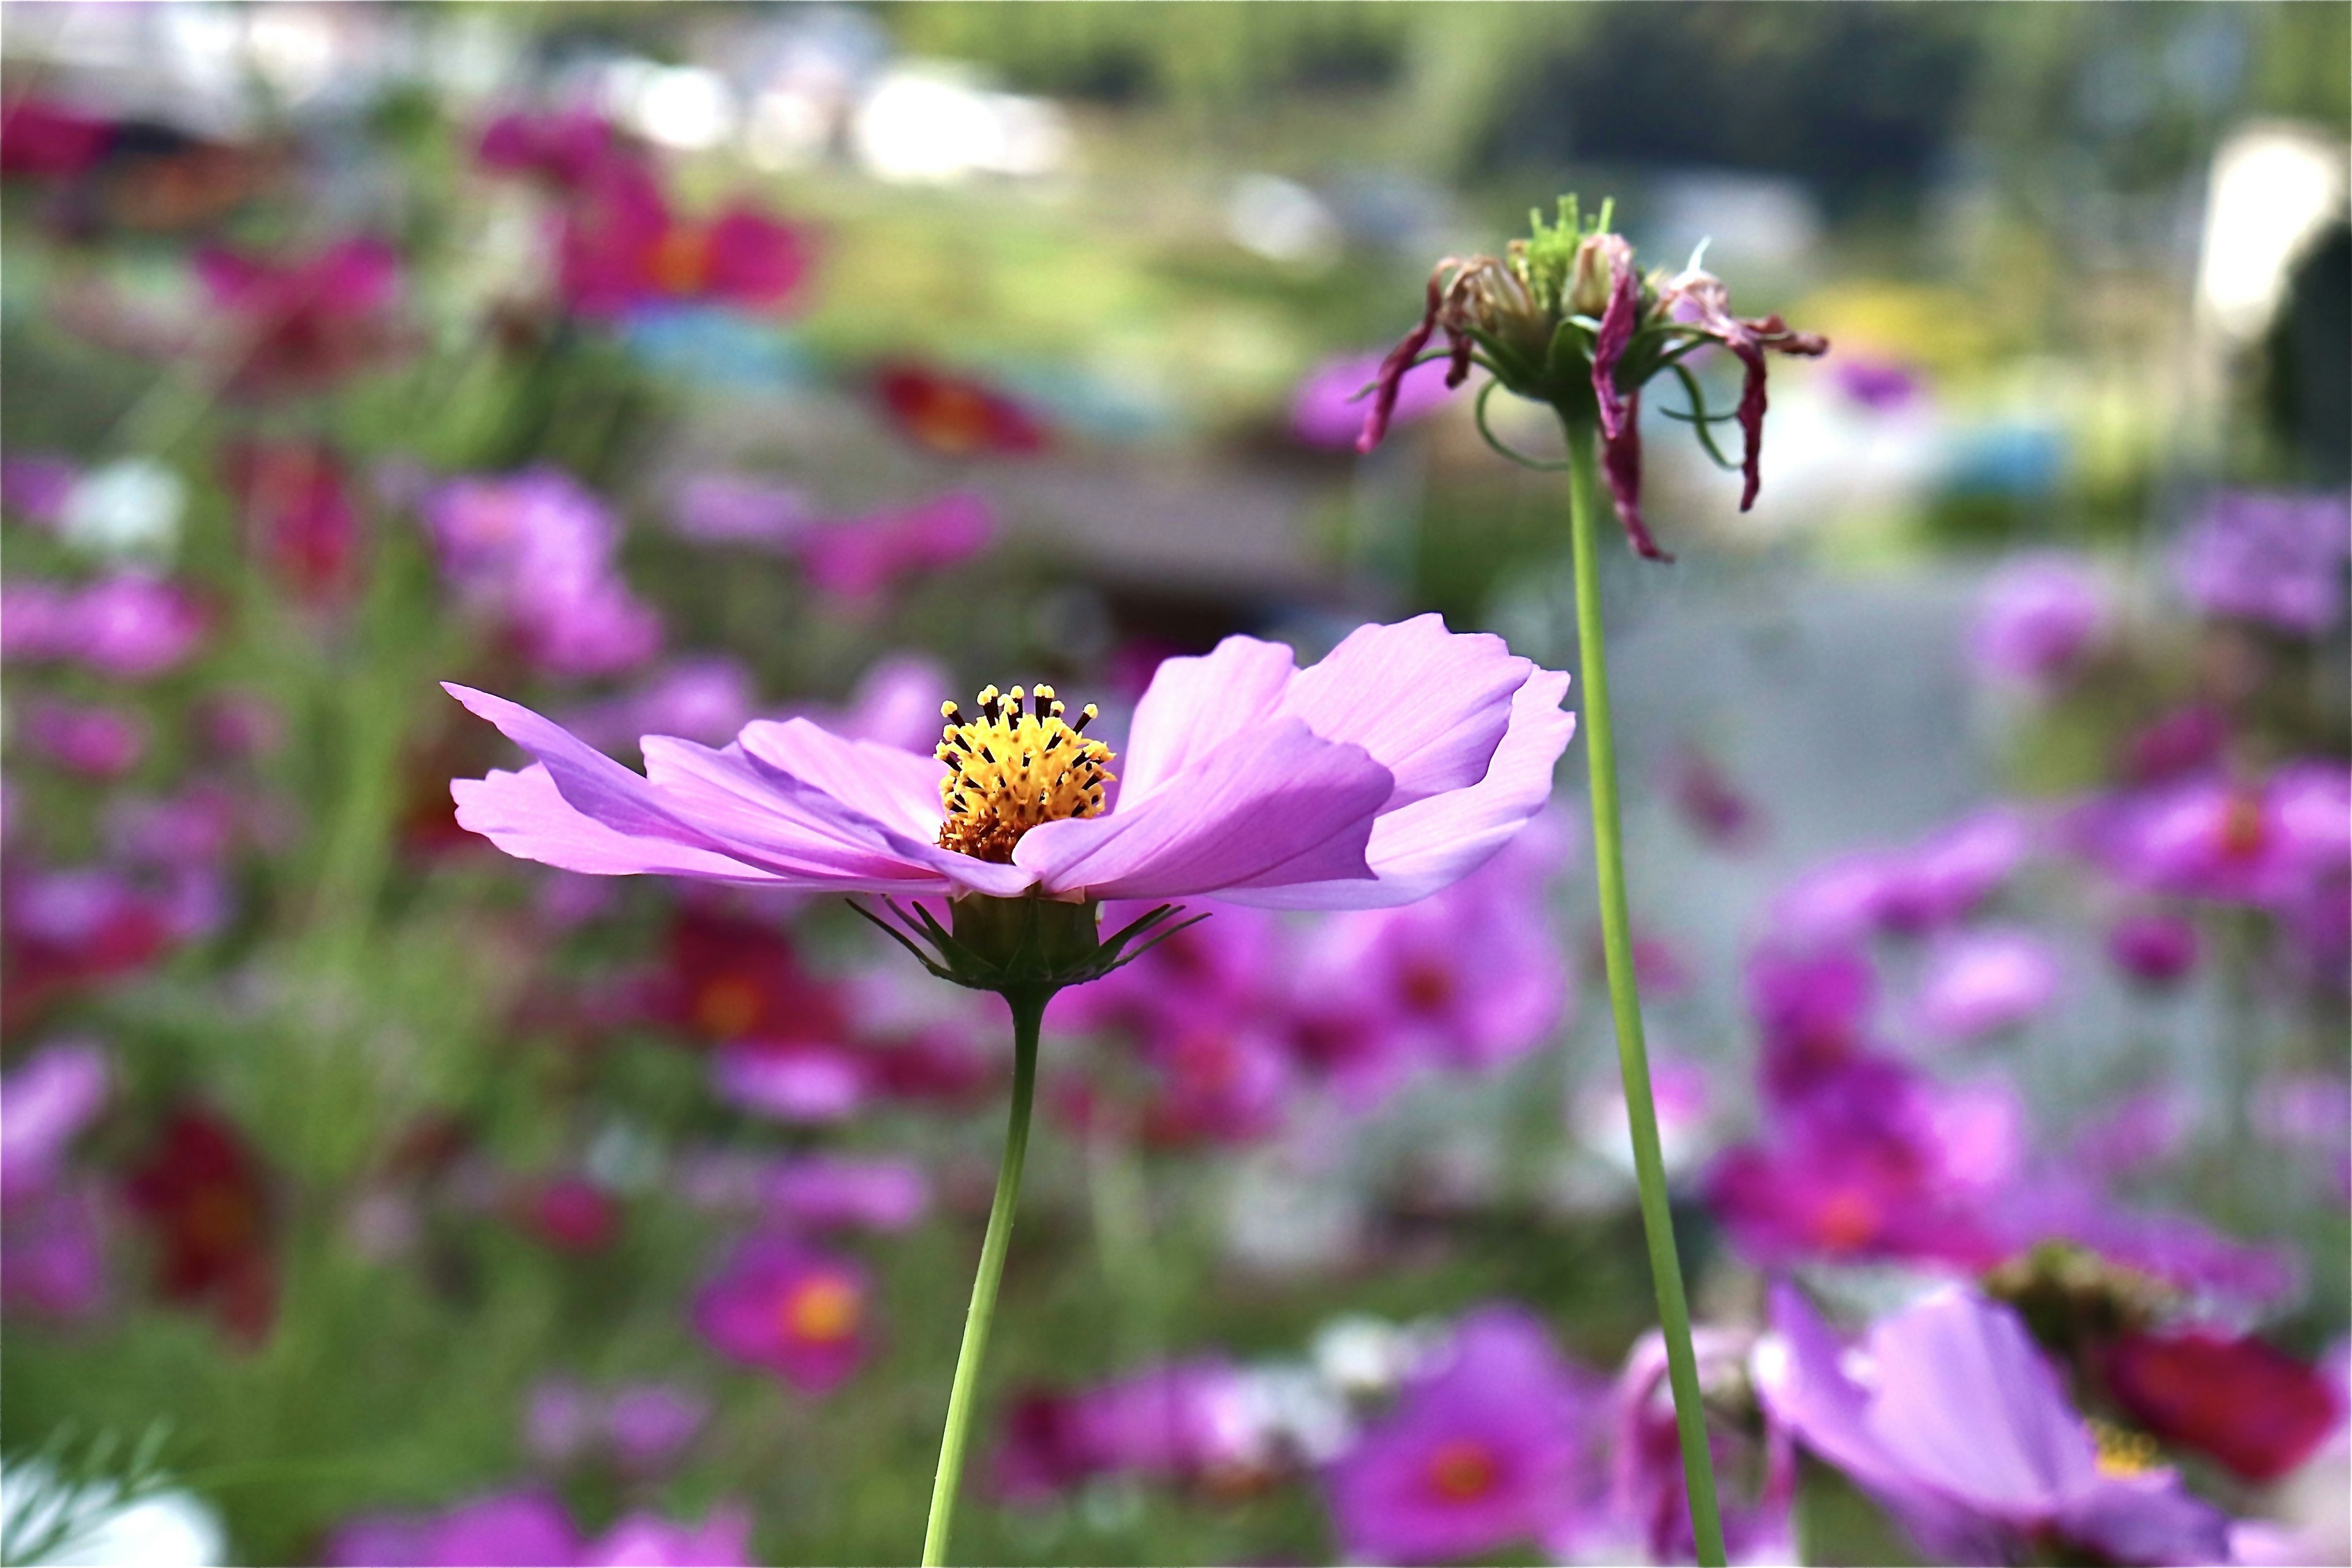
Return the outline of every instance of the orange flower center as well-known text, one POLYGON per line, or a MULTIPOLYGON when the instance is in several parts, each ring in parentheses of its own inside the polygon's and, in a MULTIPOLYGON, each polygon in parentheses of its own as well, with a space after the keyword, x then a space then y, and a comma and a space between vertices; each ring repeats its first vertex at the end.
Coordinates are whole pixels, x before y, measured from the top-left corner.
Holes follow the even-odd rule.
POLYGON ((822 1275, 798 1281, 787 1289, 778 1303, 778 1321, 786 1338, 807 1343, 834 1345, 855 1335, 862 1316, 862 1293, 852 1281, 835 1275, 822 1275))
POLYGON ((1038 686, 1024 714, 1022 687, 1002 696, 990 685, 978 697, 981 718, 968 721, 953 700, 941 704, 945 728, 934 755, 950 769, 939 784, 946 815, 938 840, 939 846, 994 863, 1011 863, 1013 848, 1026 830, 1045 822, 1096 815, 1103 808, 1103 786, 1116 777, 1106 767, 1114 755, 1101 742, 1084 740, 1082 731, 1098 714, 1089 703, 1073 724, 1065 721, 1066 708, 1049 686, 1038 686))
POLYGON ((1456 1439, 1444 1444, 1432 1454, 1425 1468, 1431 1488, 1442 1500, 1458 1503, 1475 1501, 1492 1493, 1499 1479, 1498 1468, 1491 1449, 1474 1439, 1456 1439))
POLYGON ((1817 1237, 1824 1247, 1833 1252, 1848 1252, 1859 1247, 1876 1235, 1880 1217, 1876 1205, 1864 1193, 1849 1189, 1832 1193, 1816 1213, 1814 1227, 1817 1237))
POLYGON ((697 996, 692 1016, 697 1026, 721 1041, 740 1037, 760 1020, 764 1011, 762 992, 754 981, 740 975, 722 975, 704 984, 697 996))
POLYGON ((647 265, 652 279, 664 292, 681 297, 693 297, 706 291, 711 273, 712 247, 710 232, 707 226, 689 224, 673 224, 656 243, 647 265))
POLYGON ((2225 811, 2221 832, 2221 846, 2225 855, 2239 859, 2250 859, 2259 855, 2267 844, 2268 832, 2260 797, 2250 794, 2240 794, 2232 796, 2225 811))

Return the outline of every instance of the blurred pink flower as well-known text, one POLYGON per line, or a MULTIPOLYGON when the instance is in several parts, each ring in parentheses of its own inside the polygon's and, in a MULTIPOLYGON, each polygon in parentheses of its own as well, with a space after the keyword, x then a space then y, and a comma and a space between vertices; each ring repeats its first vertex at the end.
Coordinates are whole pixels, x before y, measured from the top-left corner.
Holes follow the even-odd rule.
POLYGON ((543 179, 560 191, 576 190, 601 172, 609 161, 629 155, 621 149, 611 122, 591 110, 561 110, 548 112, 508 111, 496 115, 483 126, 477 142, 477 155, 483 167, 500 174, 525 174, 543 179))
POLYGON ((817 1042, 779 1043, 745 1040, 723 1043, 711 1060, 711 1088, 719 1097, 746 1110, 792 1124, 824 1124, 845 1120, 864 1105, 871 1089, 867 1068, 858 1054, 844 1047, 817 1042))
POLYGON ((0 176, 61 177, 80 174, 100 162, 115 136, 115 122, 51 99, 23 93, 8 103, 0 124, 0 176))
POLYGON ((1052 1394, 1033 1392, 1015 1401, 992 1460, 993 1481, 1000 1495, 1015 1503, 1045 1500, 1095 1477, 1123 1474, 1161 1483, 1234 1483, 1263 1468, 1268 1459, 1241 1373, 1221 1358, 1202 1357, 1149 1368, 1097 1387, 1052 1394))
POLYGON ((2085 850, 2128 887, 2225 902, 2264 903, 2284 900, 2352 871, 2352 772, 2337 762, 2315 760, 2286 764, 2265 780, 2243 782, 2217 777, 2199 778, 2092 802, 2075 819, 2076 837, 2085 850))
POLYGON ((1024 405, 977 380, 910 362, 889 362, 876 367, 875 390, 882 409, 898 430, 916 445, 946 458, 1034 454, 1047 445, 1046 430, 1024 405))
POLYGON ((2180 540, 2174 560, 2176 581, 2190 605, 2206 614, 2247 620, 2294 637, 2315 637, 2330 630, 2344 616, 2346 560, 2352 555, 2352 506, 2342 493, 2306 495, 2236 491, 2219 494, 2180 540))
POLYGON ((504 623, 526 656, 553 675, 609 675, 642 663, 658 650, 664 634, 657 615, 631 593, 616 569, 621 526, 602 500, 572 478, 551 468, 539 468, 509 477, 479 477, 448 481, 426 494, 421 509, 447 580, 471 609, 504 623))
POLYGON ((764 1211, 785 1224, 806 1230, 860 1228, 889 1232, 905 1231, 921 1219, 929 1204, 929 1187, 919 1164, 899 1158, 807 1154, 780 1161, 767 1172, 762 1193, 764 1211))
POLYGON ((550 1379, 533 1388, 525 1405, 524 1433, 532 1452, 543 1462, 563 1466, 592 1455, 606 1457, 633 1476, 657 1474, 670 1467, 704 1427, 711 1411, 708 1399, 672 1384, 654 1382, 625 1384, 607 1390, 593 1390, 567 1380, 550 1379))
POLYGON ((214 247, 198 252, 194 264, 212 312, 210 323, 224 335, 231 391, 261 395, 313 395, 401 351, 407 340, 397 321, 403 288, 399 256, 390 244, 372 237, 340 240, 307 257, 291 259, 263 258, 214 247))
POLYGON ((2106 593, 2087 563, 2076 557, 2053 552, 2018 556, 1993 573, 1984 584, 1969 634, 1969 651, 1979 670, 1998 681, 2044 689, 2057 685, 2078 668, 2110 618, 2106 593))
POLYGON ((2044 1011, 2058 995, 2063 975, 2056 952, 2041 937, 2017 927, 1998 927, 1957 933, 1943 940, 1929 954, 1914 1007, 1917 1025, 1931 1039, 1966 1041, 2015 1028, 2044 1011))
POLYGON ((1343 1552, 1360 1561, 1433 1564, 1469 1557, 1489 1558, 1511 1547, 1533 1544, 1556 1552, 1589 1526, 1601 1487, 1590 1436, 1601 1401, 1591 1381, 1560 1360, 1539 1322, 1520 1308, 1490 1306, 1462 1319, 1439 1363, 1408 1381, 1391 1412, 1367 1427, 1328 1469, 1326 1490, 1343 1552))
POLYGON ((2152 986, 2165 986, 2182 978, 2196 965, 2201 946, 2195 923, 2182 915, 2160 911, 2142 911, 2124 916, 2109 927, 2105 947, 2110 960, 2128 977, 2152 986))
POLYGON ((26 744, 68 772, 95 780, 117 779, 135 770, 145 754, 149 731, 143 717, 134 712, 108 705, 75 703, 42 698, 27 705, 20 724, 26 744))
POLYGON ((801 1392, 824 1394, 849 1377, 865 1359, 870 1345, 871 1286, 865 1270, 856 1263, 818 1251, 794 1239, 756 1236, 741 1243, 722 1270, 698 1291, 691 1311, 696 1328, 721 1353, 737 1362, 764 1369, 801 1392))
POLYGON ((103 675, 140 679, 180 666, 195 652, 205 632, 206 618, 194 598, 175 584, 126 571, 77 589, 35 580, 16 580, 0 588, 0 656, 13 662, 63 661, 79 663, 103 675))
POLYGON ((804 493, 794 488, 736 474, 712 473, 690 476, 678 485, 668 513, 673 528, 682 537, 699 543, 751 545, 782 551, 808 529, 816 512, 804 493))
POLYGON ((905 577, 953 565, 986 549, 997 531, 992 510, 982 499, 966 492, 952 492, 910 508, 886 510, 861 518, 810 524, 797 532, 788 546, 799 559, 812 584, 824 592, 847 600, 868 600, 885 592, 905 577))
POLYGON ((748 1510, 739 1504, 722 1503, 713 1508, 698 1526, 686 1527, 643 1510, 625 1516, 611 1531, 588 1546, 575 1561, 581 1568, 740 1568, 753 1562, 750 1543, 751 1520, 748 1510))
POLYGON ((0 1204, 14 1204, 57 1186, 68 1146, 95 1118, 108 1099, 110 1073, 103 1048, 86 1040, 57 1041, 36 1050, 0 1079, 0 1204))
POLYGON ((647 305, 700 300, 761 311, 791 307, 814 260, 814 240, 806 230, 777 219, 746 202, 730 203, 708 220, 678 216, 651 169, 627 157, 604 157, 581 167, 566 193, 557 239, 559 283, 565 305, 585 318, 610 319, 647 305))
POLYGON ((244 516, 250 552, 301 603, 320 608, 345 603, 357 589, 361 543, 360 519, 344 465, 330 446, 311 441, 238 441, 223 448, 223 479, 244 516))
POLYGON ((0 505, 37 527, 54 530, 62 523, 67 506, 82 474, 78 464, 57 456, 37 455, 0 458, 0 505))
MULTIPOLYGON (((1370 407, 1365 399, 1379 377, 1383 356, 1375 353, 1337 357, 1321 362, 1302 379, 1294 393, 1290 409, 1290 429, 1300 441, 1314 447, 1353 449, 1370 407)), ((1444 365, 1433 363, 1406 373, 1399 380, 1391 423, 1410 423, 1435 411, 1453 398, 1456 389, 1447 386, 1444 365)))
MULTIPOLYGON (((1617 1384, 1609 1500, 1610 1514, 1641 1543, 1644 1561, 1661 1563, 1696 1562, 1696 1548, 1663 1337, 1652 1330, 1635 1342, 1617 1384)), ((1721 1518, 1728 1556, 1740 1563, 1794 1561, 1793 1510, 1798 1476, 1795 1450, 1787 1432, 1772 1421, 1753 1425, 1713 1414, 1710 1405, 1709 1447, 1722 1486, 1721 1518)), ((1718 1404, 1736 1397, 1745 1381, 1751 1333, 1700 1326, 1692 1334, 1701 1389, 1718 1404)))
POLYGON ((349 1520, 333 1532, 323 1554, 331 1568, 556 1568, 577 1562, 582 1543, 562 1505, 549 1493, 534 1489, 485 1496, 437 1514, 367 1514, 349 1520))

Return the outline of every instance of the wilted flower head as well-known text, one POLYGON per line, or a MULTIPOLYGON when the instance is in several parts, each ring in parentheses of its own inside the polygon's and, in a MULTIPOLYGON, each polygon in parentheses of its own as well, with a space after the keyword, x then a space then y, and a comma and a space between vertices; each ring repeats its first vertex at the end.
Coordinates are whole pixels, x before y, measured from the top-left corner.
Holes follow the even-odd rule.
POLYGON ((2343 494, 2307 495, 2226 492, 2217 497, 2180 542, 2174 561, 2176 579, 2184 596, 2200 612, 2253 622, 2293 636, 2315 637, 2330 630, 2344 615, 2346 561, 2352 553, 2352 513, 2343 494))
POLYGON ((1505 257, 1446 258, 1431 275, 1423 320, 1384 360, 1358 449, 1368 452, 1381 441, 1393 416, 1406 374, 1427 355, 1449 360, 1448 386, 1459 386, 1475 363, 1515 395, 1550 405, 1568 422, 1597 422, 1603 440, 1603 469, 1632 544, 1645 558, 1668 559, 1649 532, 1639 510, 1641 459, 1638 412, 1643 387, 1659 374, 1675 374, 1692 397, 1694 427, 1712 453, 1711 416, 1697 383, 1682 362, 1704 344, 1718 344, 1742 361, 1745 383, 1736 414, 1745 441, 1741 510, 1752 507, 1759 482, 1767 352, 1811 357, 1828 352, 1825 338, 1790 330, 1777 315, 1746 320, 1730 314, 1725 284, 1693 263, 1678 274, 1636 272, 1631 243, 1609 229, 1610 205, 1587 224, 1571 195, 1552 225, 1534 212, 1530 238, 1510 242, 1505 257), (1448 340, 1441 357, 1427 351, 1441 328, 1448 340))
POLYGON ((1330 1505, 1344 1549, 1358 1559, 1392 1563, 1441 1563, 1532 1542, 1555 1550, 1587 1522, 1601 1489, 1589 1433, 1601 1403, 1591 1382, 1559 1359, 1541 1324, 1521 1309, 1496 1306, 1465 1318, 1435 1366, 1407 1383, 1391 1412, 1368 1428, 1333 1464, 1327 1478, 1330 1505))

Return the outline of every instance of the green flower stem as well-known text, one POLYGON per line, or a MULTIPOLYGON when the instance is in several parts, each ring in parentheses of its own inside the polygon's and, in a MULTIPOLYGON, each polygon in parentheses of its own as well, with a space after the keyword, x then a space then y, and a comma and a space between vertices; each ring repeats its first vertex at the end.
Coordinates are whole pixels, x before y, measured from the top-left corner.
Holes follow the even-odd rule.
POLYGON ((1029 1131, 1041 1018, 1052 991, 1041 988, 1003 993, 1013 1020, 1015 1064, 1007 1135, 954 1376, 933 1492, 922 1560, 925 1568, 938 1568, 945 1563, 974 1405, 974 1394, 991 1329, 1021 1184, 1029 1131))
POLYGON ((1699 1564, 1720 1568, 1726 1559, 1683 1279, 1675 1243, 1633 960, 1596 543, 1601 512, 1595 424, 1589 417, 1563 419, 1570 463, 1571 541, 1581 681, 1580 722, 1588 763, 1594 847, 1606 973, 1615 1025, 1643 1216, 1667 1356, 1679 1440, 1699 1564))

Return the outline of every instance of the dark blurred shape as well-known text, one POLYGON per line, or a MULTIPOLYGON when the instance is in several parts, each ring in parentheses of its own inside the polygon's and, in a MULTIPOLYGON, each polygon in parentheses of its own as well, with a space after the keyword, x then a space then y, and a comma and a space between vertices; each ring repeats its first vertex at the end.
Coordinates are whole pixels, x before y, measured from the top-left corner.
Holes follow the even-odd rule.
POLYGON ((156 1250, 156 1289, 163 1298, 176 1302, 210 1307, 233 1337, 256 1345, 267 1335, 277 1310, 277 1278, 270 1253, 271 1222, 261 1162, 238 1129, 217 1113, 203 1107, 184 1106, 171 1114, 149 1154, 131 1173, 125 1194, 129 1205, 148 1228, 156 1250))
POLYGON ((2289 443, 2314 482, 2334 486, 2352 481, 2352 226, 2339 221, 2323 233, 2291 270, 2285 303, 2267 336, 2265 404, 2273 430, 2289 443))
POLYGON ((2320 1372, 2252 1337, 2231 1338, 2199 1329, 2169 1337, 2129 1335, 2114 1347, 2105 1371, 2119 1403, 2161 1440, 2206 1452, 2248 1481, 2277 1480, 2313 1453, 2336 1422, 2336 1401, 2320 1372))
POLYGON ((1965 15, 1864 5, 1819 6, 1776 4, 1599 6, 1580 36, 1528 72, 1517 100, 1497 118, 1484 163, 1496 166, 1570 162, 1766 170, 1796 175, 1815 185, 1833 207, 1849 209, 1866 199, 1915 196, 1926 185, 1969 98, 1982 47, 1965 15))

